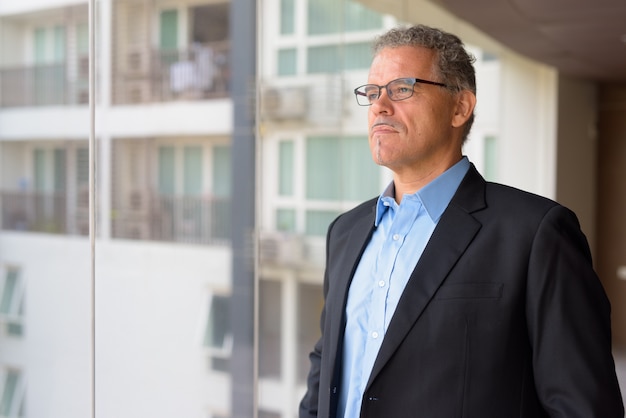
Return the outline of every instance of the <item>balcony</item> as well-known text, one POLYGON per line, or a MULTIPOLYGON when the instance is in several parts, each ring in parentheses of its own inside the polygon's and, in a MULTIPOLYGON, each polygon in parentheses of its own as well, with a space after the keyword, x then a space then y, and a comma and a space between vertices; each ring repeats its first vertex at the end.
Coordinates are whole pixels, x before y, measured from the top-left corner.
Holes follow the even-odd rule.
POLYGON ((88 81, 87 76, 70 76, 67 65, 63 63, 58 64, 40 65, 28 67, 0 68, 0 108, 17 107, 73 105, 88 103, 88 81))
MULTIPOLYGON (((225 198, 176 196, 148 196, 145 201, 135 194, 129 205, 120 205, 112 210, 112 238, 171 242, 206 245, 217 245, 230 243, 230 200, 225 198)), ((88 213, 87 196, 83 193, 78 204, 68 204, 68 197, 66 193, 54 193, 11 191, 0 192, 2 230, 72 235, 88 235, 88 213)))
POLYGON ((78 235, 88 235, 88 213, 86 203, 78 205, 68 204, 68 194, 61 192, 39 192, 5 191, 0 193, 2 230, 37 232, 55 234, 78 235))
POLYGON ((173 50, 146 50, 142 49, 132 50, 125 54, 117 64, 113 82, 114 104, 136 104, 182 100, 202 100, 228 97, 230 92, 229 84, 230 54, 230 42, 214 42, 203 44, 194 44, 189 49, 173 50))
POLYGON ((112 234, 113 238, 161 241, 206 245, 227 244, 230 240, 230 199, 213 197, 179 196, 145 195, 135 192, 125 204, 115 205, 112 215, 112 234))

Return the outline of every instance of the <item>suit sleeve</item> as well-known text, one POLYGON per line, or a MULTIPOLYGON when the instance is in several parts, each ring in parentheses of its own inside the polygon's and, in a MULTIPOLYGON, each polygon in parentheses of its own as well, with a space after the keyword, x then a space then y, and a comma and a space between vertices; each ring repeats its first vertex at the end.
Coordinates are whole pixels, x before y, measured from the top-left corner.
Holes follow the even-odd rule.
POLYGON ((545 409, 551 417, 586 418, 624 418, 624 410, 611 350, 610 305, 600 281, 593 269, 589 247, 574 214, 563 206, 554 206, 546 215, 539 226, 531 250, 528 269, 527 312, 528 330, 533 352, 533 365, 538 395, 545 409))

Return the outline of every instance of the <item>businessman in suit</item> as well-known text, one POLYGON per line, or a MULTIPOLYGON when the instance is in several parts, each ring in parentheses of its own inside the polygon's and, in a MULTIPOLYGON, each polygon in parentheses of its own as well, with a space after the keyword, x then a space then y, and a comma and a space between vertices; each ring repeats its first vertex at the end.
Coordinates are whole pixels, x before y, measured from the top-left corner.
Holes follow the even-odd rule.
POLYGON ((593 269, 589 247, 574 214, 554 201, 512 188, 485 181, 461 151, 472 124, 476 99, 473 60, 457 36, 420 25, 391 30, 377 39, 367 84, 354 90, 358 103, 369 107, 369 144, 374 161, 393 170, 393 181, 381 195, 336 218, 328 229, 324 288, 325 302, 321 318, 322 336, 311 353, 307 392, 300 404, 300 417, 453 418, 623 418, 624 411, 611 350, 610 304, 593 269))

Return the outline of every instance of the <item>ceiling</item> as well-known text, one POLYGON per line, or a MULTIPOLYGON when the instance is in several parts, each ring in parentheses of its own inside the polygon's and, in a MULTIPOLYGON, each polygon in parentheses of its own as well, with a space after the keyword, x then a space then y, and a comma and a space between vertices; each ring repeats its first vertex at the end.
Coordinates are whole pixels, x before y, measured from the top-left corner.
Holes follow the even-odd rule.
POLYGON ((600 82, 626 82, 626 0, 428 0, 443 8, 514 50, 536 60, 556 67, 564 74, 575 76, 600 82))

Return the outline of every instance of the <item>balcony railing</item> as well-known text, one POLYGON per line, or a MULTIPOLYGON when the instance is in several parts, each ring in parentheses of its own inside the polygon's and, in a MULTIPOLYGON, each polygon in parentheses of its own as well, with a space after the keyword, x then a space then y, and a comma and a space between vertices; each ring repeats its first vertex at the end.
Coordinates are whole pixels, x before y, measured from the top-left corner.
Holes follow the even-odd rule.
POLYGON ((68 75, 68 69, 65 63, 59 64, 41 65, 29 67, 0 68, 0 107, 50 106, 84 104, 88 103, 88 82, 87 77, 72 77, 68 75))
POLYGON ((176 242, 195 244, 220 244, 229 242, 230 238, 230 199, 211 197, 179 196, 153 196, 143 199, 136 196, 128 207, 118 207, 113 210, 112 237, 117 238, 176 242))
POLYGON ((38 232, 57 234, 86 235, 88 231, 88 217, 87 208, 75 205, 68 205, 68 197, 66 193, 52 192, 37 192, 5 191, 0 193, 2 230, 38 232), (67 210, 71 206, 72 211, 67 210))
MULTIPOLYGON (((228 243, 230 239, 230 199, 210 197, 168 196, 152 196, 143 201, 136 200, 126 207, 114 207, 111 216, 113 238, 175 242, 206 245, 228 243)), ((68 204, 68 196, 64 193, 53 193, 6 191, 0 193, 0 213, 3 230, 75 235, 88 235, 88 210, 86 205, 68 204)))
POLYGON ((179 100, 202 100, 214 98, 224 98, 229 96, 230 52, 230 46, 228 42, 217 42, 208 44, 197 44, 187 49, 175 50, 131 51, 123 58, 124 62, 117 65, 118 70, 114 73, 113 88, 115 104, 125 104, 159 102, 179 100))

